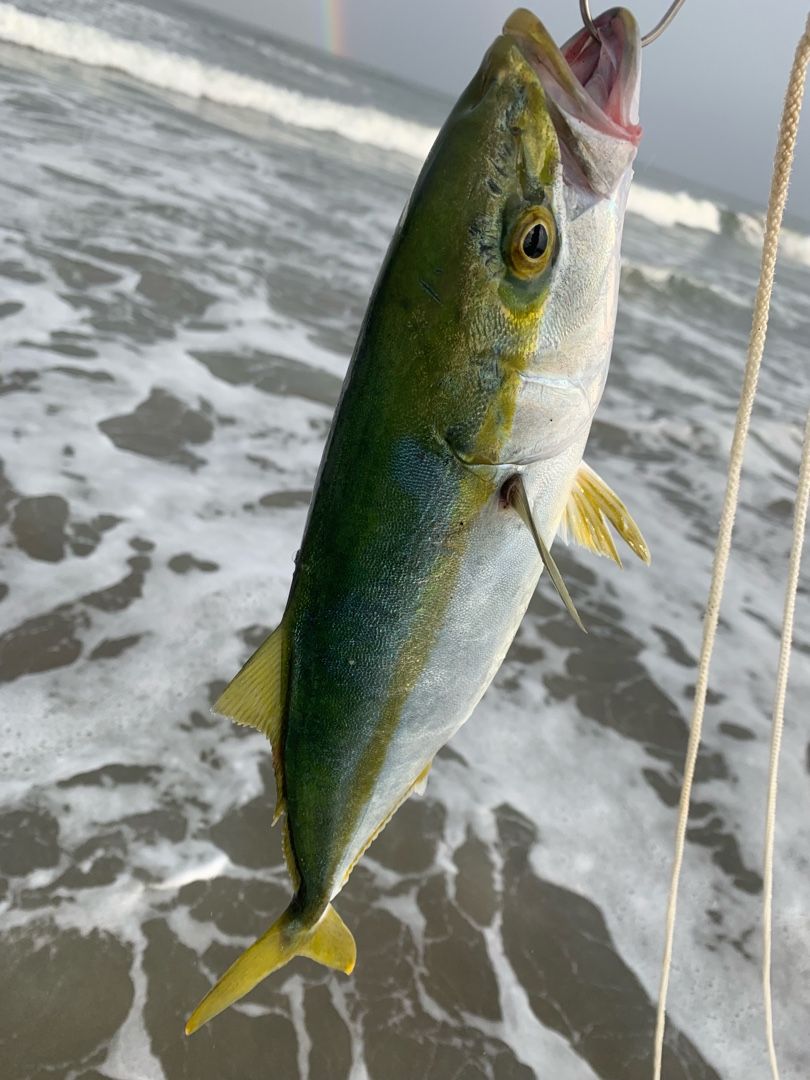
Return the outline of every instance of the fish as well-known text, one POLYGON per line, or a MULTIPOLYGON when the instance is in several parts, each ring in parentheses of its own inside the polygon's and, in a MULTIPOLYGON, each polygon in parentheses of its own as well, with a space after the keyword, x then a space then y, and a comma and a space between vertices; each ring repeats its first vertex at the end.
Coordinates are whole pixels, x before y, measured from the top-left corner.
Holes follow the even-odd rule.
POLYGON ((356 962, 355 940, 333 904, 358 861, 407 798, 423 789, 436 754, 470 716, 505 657, 545 567, 576 621, 582 624, 550 551, 557 533, 620 563, 609 525, 643 561, 650 561, 647 545, 623 502, 582 458, 607 375, 617 310, 621 236, 632 167, 641 133, 638 118, 641 41, 631 13, 616 7, 597 18, 598 40, 584 28, 559 49, 538 17, 521 8, 510 16, 441 129, 408 200, 373 289, 326 444, 283 618, 216 701, 215 712, 264 733, 271 745, 284 852, 294 894, 286 911, 230 967, 187 1019, 189 1035, 298 955, 350 974, 356 962))

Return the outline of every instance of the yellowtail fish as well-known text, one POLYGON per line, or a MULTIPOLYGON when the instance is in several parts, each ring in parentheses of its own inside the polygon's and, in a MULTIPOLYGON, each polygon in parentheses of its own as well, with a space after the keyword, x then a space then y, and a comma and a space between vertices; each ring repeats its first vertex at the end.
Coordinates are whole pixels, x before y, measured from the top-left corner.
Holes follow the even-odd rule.
POLYGON ((185 1031, 193 1032, 297 955, 349 973, 355 965, 355 941, 332 905, 360 857, 407 797, 425 783, 435 754, 469 717, 503 660, 545 565, 573 614, 575 610, 549 551, 560 528, 586 547, 619 560, 607 522, 647 561, 647 547, 623 504, 581 458, 607 375, 616 313, 623 217, 640 129, 637 122, 640 46, 638 27, 629 12, 615 8, 598 18, 599 41, 583 29, 560 50, 537 18, 524 9, 512 14, 439 133, 390 245, 365 317, 329 436, 283 620, 222 694, 215 711, 265 733, 272 747, 285 852, 294 894, 287 910, 229 969, 191 1015, 185 1031))

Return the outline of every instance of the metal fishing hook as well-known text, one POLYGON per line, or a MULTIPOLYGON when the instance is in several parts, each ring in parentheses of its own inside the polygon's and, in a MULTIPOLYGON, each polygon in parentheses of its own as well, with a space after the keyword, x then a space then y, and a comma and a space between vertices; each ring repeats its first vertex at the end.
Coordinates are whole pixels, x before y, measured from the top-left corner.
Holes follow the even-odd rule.
MULTIPOLYGON (((674 0, 661 19, 652 30, 641 38, 642 47, 648 45, 657 39, 670 24, 686 0, 674 0)), ((594 39, 601 41, 599 32, 591 15, 589 0, 579 0, 580 11, 584 24, 594 39)))

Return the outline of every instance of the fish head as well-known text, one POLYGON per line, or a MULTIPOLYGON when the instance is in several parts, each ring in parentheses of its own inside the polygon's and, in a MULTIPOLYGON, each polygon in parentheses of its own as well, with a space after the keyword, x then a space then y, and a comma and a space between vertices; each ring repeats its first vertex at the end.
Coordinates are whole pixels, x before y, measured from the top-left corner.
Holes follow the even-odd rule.
MULTIPOLYGON (((441 131, 416 197, 424 204, 443 200, 442 221, 453 220, 454 230, 441 229, 438 210, 431 227, 429 212, 420 220, 435 249, 442 247, 438 236, 453 236, 454 248, 435 254, 436 262, 454 269, 455 300, 463 340, 458 345, 477 388, 488 385, 499 400, 494 408, 499 421, 482 422, 478 406, 475 423, 457 425, 456 448, 471 461, 493 463, 534 461, 556 456, 578 439, 584 443, 606 379, 616 313, 622 227, 633 162, 641 133, 637 117, 641 43, 637 25, 631 13, 617 7, 597 18, 598 42, 585 27, 560 48, 538 18, 523 8, 513 12, 441 131)), ((451 282, 445 272, 435 289, 437 296, 447 295, 451 282)), ((458 340, 448 333, 448 348, 458 340)))

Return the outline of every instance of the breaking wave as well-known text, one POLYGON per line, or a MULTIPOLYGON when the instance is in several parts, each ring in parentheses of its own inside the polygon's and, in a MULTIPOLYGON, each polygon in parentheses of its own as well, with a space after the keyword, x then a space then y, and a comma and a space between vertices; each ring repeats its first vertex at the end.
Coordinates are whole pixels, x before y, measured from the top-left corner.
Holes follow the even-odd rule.
MULTIPOLYGON (((763 219, 744 212, 735 211, 719 205, 708 199, 695 197, 683 191, 671 193, 633 184, 627 206, 629 211, 667 229, 677 226, 706 231, 757 247, 762 244, 764 225, 763 219)), ((795 262, 810 266, 810 236, 783 227, 781 241, 781 253, 795 262)))
POLYGON ((6 3, 0 3, 0 40, 89 66, 116 70, 160 89, 229 106, 259 111, 289 125, 339 134, 349 140, 403 153, 421 160, 425 157, 435 137, 435 129, 368 107, 354 106, 304 94, 202 62, 193 57, 155 48, 112 35, 83 24, 25 13, 6 3))
POLYGON ((709 200, 696 198, 685 192, 669 193, 645 187, 637 183, 632 186, 628 203, 629 211, 665 228, 670 228, 677 225, 717 233, 721 232, 721 212, 719 207, 709 200))
POLYGON ((718 300, 724 304, 741 311, 748 317, 752 299, 746 295, 740 296, 717 284, 664 267, 638 262, 626 258, 622 260, 623 275, 622 280, 624 288, 650 290, 672 296, 676 301, 687 304, 691 310, 704 309, 710 314, 716 313, 718 300))
MULTIPOLYGON (((721 233, 746 242, 758 247, 762 244, 764 233, 764 218, 723 209, 721 216, 721 233)), ((780 243, 782 255, 794 261, 810 266, 810 236, 783 227, 780 243)))
MULTIPOLYGON (((352 141, 390 151, 396 151, 422 161, 436 136, 436 129, 371 107, 351 105, 308 95, 216 66, 172 51, 158 49, 78 23, 22 12, 9 3, 0 3, 0 40, 89 66, 115 70, 160 89, 227 106, 256 110, 291 126, 334 133, 352 141)), ((665 228, 679 226, 722 235, 758 247, 762 239, 762 221, 752 215, 729 210, 705 198, 699 198, 684 192, 666 192, 636 184, 631 189, 628 211, 665 228)), ((784 228, 781 243, 782 255, 810 267, 810 236, 784 228)))

